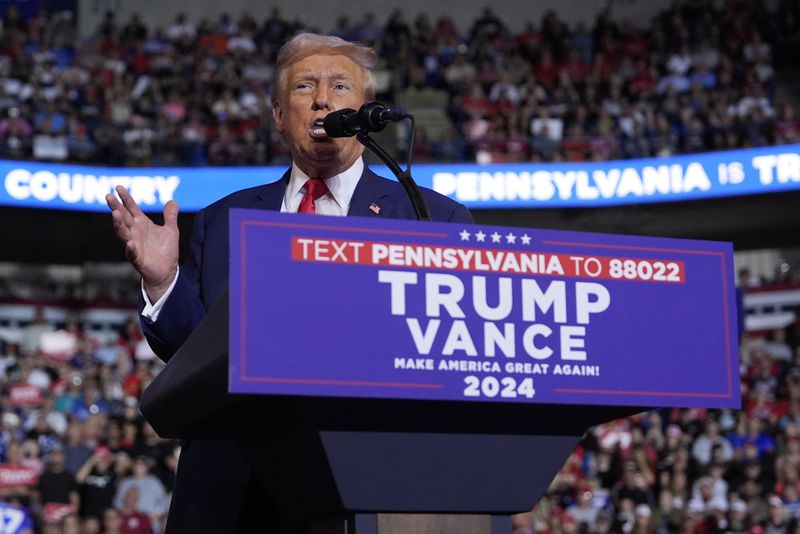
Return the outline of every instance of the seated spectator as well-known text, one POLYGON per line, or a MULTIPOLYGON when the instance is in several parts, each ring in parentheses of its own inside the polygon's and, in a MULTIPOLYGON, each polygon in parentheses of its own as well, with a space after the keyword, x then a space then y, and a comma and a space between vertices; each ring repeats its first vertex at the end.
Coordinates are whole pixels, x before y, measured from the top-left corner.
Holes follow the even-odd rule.
POLYGON ((678 93, 685 93, 690 89, 691 85, 690 78, 683 73, 671 72, 661 77, 656 84, 655 91, 657 95, 664 95, 667 91, 671 89, 678 93))
POLYGON ((549 128, 547 124, 544 124, 539 127, 538 134, 535 134, 531 142, 531 149, 533 154, 538 157, 539 161, 552 161, 559 147, 558 141, 551 136, 549 128))
POLYGON ((72 419, 63 438, 65 462, 65 469, 74 475, 78 472, 81 467, 90 457, 92 453, 91 449, 84 439, 83 432, 83 423, 72 419))
POLYGON ((239 163, 242 157, 242 148, 240 144, 234 137, 226 124, 221 124, 217 132, 217 139, 210 144, 209 151, 209 163, 213 165, 235 165, 239 163))
POLYGON ((182 11, 175 16, 175 18, 172 23, 167 27, 166 36, 170 41, 178 41, 184 37, 193 38, 196 32, 195 27, 192 23, 188 22, 186 15, 182 11))
POLYGON ((566 508, 565 512, 575 519, 579 526, 588 530, 592 531, 601 508, 593 505, 594 494, 588 486, 578 486, 577 493, 574 504, 566 508))
POLYGON ((746 117, 753 110, 758 109, 765 117, 772 117, 774 113, 772 106, 761 87, 746 86, 743 91, 743 95, 736 105, 736 114, 740 117, 746 117))
POLYGON ((489 95, 489 100, 497 104, 503 98, 510 104, 513 106, 519 105, 521 98, 521 94, 517 85, 511 82, 509 74, 506 72, 502 72, 499 76, 498 80, 491 87, 489 95))
POLYGON ((559 74, 563 74, 567 76, 572 83, 583 83, 590 73, 590 66, 587 62, 583 61, 577 49, 572 49, 569 53, 568 60, 560 66, 560 70, 559 74))
POLYGON ((669 57, 666 65, 667 69, 674 75, 684 76, 688 74, 693 65, 693 58, 687 45, 683 45, 680 50, 669 57))
POLYGON ((668 488, 665 488, 660 491, 658 499, 658 504, 653 511, 650 523, 656 532, 673 532, 678 531, 684 515, 682 508, 676 500, 672 491, 668 488))
POLYGON ((542 84, 545 88, 553 87, 557 82, 559 74, 559 67, 554 60, 550 51, 546 49, 542 51, 542 53, 538 63, 534 66, 534 75, 537 81, 542 84))
POLYGON ((41 462, 35 459, 23 457, 21 445, 16 441, 12 441, 5 446, 4 457, 4 462, 0 464, 0 475, 13 480, 0 489, 0 500, 7 502, 16 502, 26 507, 30 506, 33 495, 37 487, 39 473, 41 468, 41 462))
POLYGON ((742 414, 740 417, 740 422, 735 433, 729 437, 737 458, 754 459, 758 459, 767 454, 774 452, 776 444, 773 437, 767 432, 763 430, 763 425, 762 420, 756 417, 752 417, 742 414), (751 446, 750 452, 746 449, 751 446))
POLYGON ((45 311, 43 307, 36 307, 33 320, 23 330, 22 342, 20 346, 21 353, 24 355, 34 355, 38 352, 42 333, 55 331, 55 327, 50 323, 45 320, 45 311))
POLYGON ((440 138, 432 143, 432 157, 435 162, 461 162, 466 160, 469 156, 470 145, 460 136, 459 136, 454 128, 449 127, 442 133, 440 138))
POLYGON ((242 109, 238 102, 233 95, 233 91, 229 89, 225 89, 221 95, 220 98, 215 101, 212 107, 212 111, 219 121, 233 121, 239 119, 242 114, 242 109))
POLYGON ((82 125, 74 122, 70 124, 69 133, 66 139, 67 150, 69 159, 78 162, 87 163, 95 160, 96 145, 90 138, 88 134, 88 129, 82 125))
POLYGON ((450 88, 452 92, 457 94, 465 92, 472 84, 476 77, 476 70, 474 66, 463 52, 455 55, 454 59, 444 70, 443 76, 450 88))
POLYGON ((460 113, 463 113, 467 120, 486 119, 493 111, 493 107, 489 99, 485 95, 481 85, 477 83, 473 83, 470 87, 468 93, 463 96, 456 99, 456 106, 460 113))
POLYGON ((115 507, 132 512, 136 511, 140 512, 150 519, 154 524, 158 525, 167 511, 168 502, 166 493, 163 485, 159 479, 150 473, 152 459, 145 457, 137 457, 134 463, 132 475, 121 480, 117 489, 114 499, 115 507))
MULTIPOLYGON (((769 510, 769 514, 768 518, 763 525, 765 532, 788 532, 792 519, 784 505, 783 501, 778 497, 773 495, 768 498, 769 510)), ((794 520, 795 526, 796 527, 796 520, 794 520)))
POLYGON ((4 157, 12 159, 25 159, 29 154, 31 149, 34 130, 32 126, 21 116, 19 108, 9 108, 7 117, 0 121, 0 151, 4 157))
POLYGON ((556 117, 551 117, 549 111, 545 108, 541 108, 538 114, 531 119, 530 124, 530 131, 533 136, 558 142, 562 139, 563 133, 563 119, 556 117))
MULTIPOLYGON (((123 495, 122 504, 117 506, 121 509, 119 533, 124 534, 153 534, 154 532, 151 519, 146 514, 139 510, 137 504, 140 500, 139 495, 139 489, 136 487, 129 487, 123 495)), ((113 513, 109 514, 110 509, 106 511, 106 523, 110 523, 113 526, 108 530, 112 531, 117 522, 117 511, 112 509, 113 513)))
POLYGON ((716 75, 708 66, 703 63, 694 63, 694 65, 690 80, 692 84, 698 83, 702 88, 707 90, 714 89, 717 83, 716 75))
POLYGON ((246 55, 251 54, 257 50, 256 45, 251 36, 246 32, 239 28, 233 35, 228 38, 227 47, 228 52, 235 54, 241 54, 246 55))
MULTIPOLYGON (((790 103, 785 103, 782 107, 777 121, 775 122, 774 130, 775 142, 783 144, 790 144, 800 141, 800 119, 797 118, 794 105, 790 103)), ((2 124, 0 124, 0 132, 2 132, 2 124)))

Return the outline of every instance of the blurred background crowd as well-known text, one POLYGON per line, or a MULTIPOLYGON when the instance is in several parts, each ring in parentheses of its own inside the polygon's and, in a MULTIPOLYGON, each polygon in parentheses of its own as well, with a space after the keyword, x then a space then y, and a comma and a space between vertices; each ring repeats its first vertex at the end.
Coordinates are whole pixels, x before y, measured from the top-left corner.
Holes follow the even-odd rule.
POLYGON ((20 532, 26 520, 32 532, 74 533, 85 532, 133 533, 162 532, 180 449, 179 444, 159 438, 138 412, 138 397, 161 366, 143 339, 133 309, 124 312, 128 318, 116 332, 88 335, 74 309, 61 320, 47 317, 44 306, 35 308, 35 316, 23 326, 4 328, 5 339, 0 341, 0 381, 2 385, 0 425, 0 513, 4 534, 20 532), (19 517, 23 522, 12 528, 9 517, 19 517))
MULTIPOLYGON (((734 1, 726 2, 678 2, 643 26, 617 22, 601 12, 592 25, 565 23, 554 10, 515 34, 487 7, 468 28, 459 30, 450 18, 421 15, 408 21, 400 10, 381 22, 368 12, 359 21, 343 17, 330 28, 306 28, 301 22, 285 20, 276 7, 263 21, 246 14, 223 15, 217 20, 192 20, 181 12, 163 28, 146 27, 137 15, 119 21, 111 10, 91 37, 78 39, 70 13, 42 13, 22 21, 12 5, 4 16, 0 54, 0 157, 124 165, 242 165, 287 163, 287 153, 271 126, 270 92, 276 51, 287 36, 305 30, 328 32, 375 46, 381 58, 377 71, 378 99, 414 110, 418 120, 416 161, 577 161, 643 157, 796 142, 800 131, 793 98, 792 56, 800 37, 800 9, 796 2, 734 1)), ((405 136, 395 142, 402 150, 405 136)))
MULTIPOLYGON (((800 119, 795 118, 793 57, 800 38, 800 7, 794 2, 736 1, 724 3, 677 2, 641 28, 600 15, 591 26, 568 25, 553 11, 514 34, 488 7, 463 31, 446 17, 406 19, 400 10, 381 22, 368 13, 358 20, 341 19, 331 28, 310 28, 283 18, 277 9, 263 21, 241 14, 200 21, 180 13, 163 28, 148 28, 136 17, 119 21, 111 11, 90 38, 78 38, 71 14, 42 12, 24 21, 11 6, 3 17, 0 41, 0 154, 1 158, 133 166, 286 164, 288 153, 272 129, 270 95, 276 50, 288 36, 309 28, 372 44, 382 57, 377 72, 380 99, 415 111, 418 125, 415 161, 583 161, 644 157, 798 142, 800 119)), ((69 284, 22 287, 0 281, 0 304, 24 307, 23 314, 0 322, 0 533, 155 533, 162 532, 181 444, 159 438, 138 413, 138 397, 162 366, 142 339, 136 317, 137 282, 116 276, 116 281, 82 289, 69 284), (94 329, 86 311, 107 306, 119 312, 114 331, 94 329)), ((520 520, 518 532, 582 534, 710 533, 789 534, 800 530, 800 319, 787 327, 745 335, 741 344, 742 411, 660 410, 590 429, 538 505, 520 520)), ((741 286, 798 285, 791 268, 767 280, 742 276, 741 286)), ((395 141, 397 150, 406 149, 402 134, 395 141)))

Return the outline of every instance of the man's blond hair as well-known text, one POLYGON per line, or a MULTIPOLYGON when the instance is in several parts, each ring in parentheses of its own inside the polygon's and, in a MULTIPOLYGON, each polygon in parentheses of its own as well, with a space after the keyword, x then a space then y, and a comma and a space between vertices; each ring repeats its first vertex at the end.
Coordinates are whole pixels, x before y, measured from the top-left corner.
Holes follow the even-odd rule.
POLYGON ((288 69, 294 64, 308 57, 316 54, 341 55, 349 58, 363 70, 365 84, 364 91, 365 100, 370 101, 375 99, 376 85, 375 77, 372 71, 378 60, 378 56, 372 48, 356 43, 346 41, 338 37, 309 33, 300 33, 289 40, 280 49, 277 56, 275 82, 271 97, 273 104, 280 101, 286 94, 288 82, 286 78, 288 69))

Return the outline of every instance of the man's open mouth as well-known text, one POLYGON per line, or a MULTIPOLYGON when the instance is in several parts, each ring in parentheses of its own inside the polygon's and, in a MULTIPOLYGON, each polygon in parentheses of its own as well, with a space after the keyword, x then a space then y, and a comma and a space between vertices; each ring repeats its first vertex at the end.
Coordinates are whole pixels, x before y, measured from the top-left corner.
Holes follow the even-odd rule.
POLYGON ((314 120, 309 129, 310 135, 315 138, 320 138, 327 137, 323 124, 324 120, 321 118, 314 120))

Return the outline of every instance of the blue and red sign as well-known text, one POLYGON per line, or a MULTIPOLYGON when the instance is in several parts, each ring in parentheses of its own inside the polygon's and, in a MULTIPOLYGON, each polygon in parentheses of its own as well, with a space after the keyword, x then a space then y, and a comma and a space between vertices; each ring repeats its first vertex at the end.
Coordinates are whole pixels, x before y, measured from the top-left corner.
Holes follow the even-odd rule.
POLYGON ((230 388, 231 392, 292 395, 606 405, 736 407, 740 406, 732 246, 725 243, 410 221, 324 217, 246 210, 231 210, 230 388))

